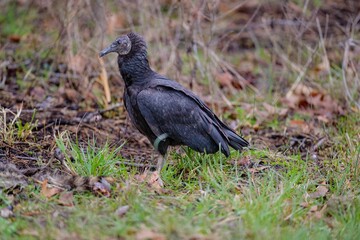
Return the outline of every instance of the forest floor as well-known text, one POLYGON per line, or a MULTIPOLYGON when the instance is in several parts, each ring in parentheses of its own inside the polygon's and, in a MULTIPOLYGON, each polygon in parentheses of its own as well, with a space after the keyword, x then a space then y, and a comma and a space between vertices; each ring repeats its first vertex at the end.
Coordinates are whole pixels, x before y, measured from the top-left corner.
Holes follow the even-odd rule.
POLYGON ((205 1, 174 2, 168 1, 133 3, 125 1, 110 1, 101 7, 101 1, 65 1, 51 4, 36 0, 32 1, 3 1, 0 8, 0 239, 290 239, 360 239, 360 47, 359 20, 360 4, 355 1, 290 1, 284 5, 263 3, 259 1, 214 1, 213 5, 205 1), (250 147, 242 152, 232 151, 230 156, 201 154, 184 147, 172 148, 161 174, 164 186, 159 185, 158 176, 152 173, 158 157, 150 142, 131 125, 122 103, 123 83, 117 69, 115 55, 99 60, 98 52, 118 36, 135 29, 148 40, 149 60, 153 69, 179 82, 199 95, 217 115, 250 142, 250 147))

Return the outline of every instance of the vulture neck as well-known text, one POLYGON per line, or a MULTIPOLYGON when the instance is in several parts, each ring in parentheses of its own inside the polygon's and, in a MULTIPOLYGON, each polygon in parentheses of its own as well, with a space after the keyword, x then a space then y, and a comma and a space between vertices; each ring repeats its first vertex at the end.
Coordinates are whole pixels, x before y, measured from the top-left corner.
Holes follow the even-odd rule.
POLYGON ((127 87, 132 86, 130 85, 140 83, 142 84, 148 81, 149 77, 153 72, 150 67, 149 64, 146 51, 138 51, 140 52, 131 53, 127 55, 123 56, 119 55, 118 59, 118 63, 119 69, 126 86, 127 87))

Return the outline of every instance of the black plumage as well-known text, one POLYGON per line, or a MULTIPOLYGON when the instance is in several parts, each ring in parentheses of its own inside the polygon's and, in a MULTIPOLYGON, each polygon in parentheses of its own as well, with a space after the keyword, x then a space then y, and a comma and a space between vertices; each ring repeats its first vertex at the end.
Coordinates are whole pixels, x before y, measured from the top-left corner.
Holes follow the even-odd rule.
POLYGON ((166 154, 168 146, 177 145, 186 145, 199 152, 214 153, 220 151, 228 157, 230 153, 229 146, 237 150, 241 150, 244 147, 248 146, 248 142, 227 126, 205 105, 203 101, 192 92, 178 83, 167 78, 157 73, 150 68, 147 57, 147 51, 146 44, 143 38, 134 32, 120 37, 107 48, 100 52, 100 57, 112 52, 118 53, 118 64, 120 72, 125 83, 124 96, 124 103, 132 122, 141 133, 145 135, 162 155, 166 154))

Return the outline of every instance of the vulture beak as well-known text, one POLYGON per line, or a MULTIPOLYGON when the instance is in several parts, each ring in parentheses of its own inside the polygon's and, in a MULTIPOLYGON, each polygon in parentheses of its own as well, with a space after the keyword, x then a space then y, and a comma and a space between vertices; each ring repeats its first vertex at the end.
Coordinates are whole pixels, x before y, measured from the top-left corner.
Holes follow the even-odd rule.
POLYGON ((111 44, 110 46, 102 50, 99 54, 99 56, 100 58, 106 55, 111 52, 115 52, 117 50, 113 48, 111 44))

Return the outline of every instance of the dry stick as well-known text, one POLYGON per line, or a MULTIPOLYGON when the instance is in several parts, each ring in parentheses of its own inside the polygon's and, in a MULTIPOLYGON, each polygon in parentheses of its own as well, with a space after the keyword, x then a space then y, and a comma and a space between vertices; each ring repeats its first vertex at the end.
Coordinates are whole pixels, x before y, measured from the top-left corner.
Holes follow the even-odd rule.
POLYGON ((308 6, 309 0, 306 0, 304 4, 303 11, 302 12, 302 16, 304 16, 306 12, 308 6))
POLYGON ((20 156, 16 155, 13 157, 20 159, 27 160, 36 161, 39 159, 35 157, 20 156))
POLYGON ((316 18, 316 21, 319 34, 320 40, 320 45, 324 53, 325 57, 325 64, 329 74, 329 77, 331 85, 333 86, 333 80, 332 75, 330 69, 330 65, 328 55, 325 47, 325 43, 321 28, 320 23, 318 18, 316 18))
POLYGON ((346 94, 348 98, 352 102, 360 109, 360 104, 355 101, 352 96, 349 89, 347 84, 346 69, 348 64, 349 50, 350 44, 354 44, 352 37, 345 42, 345 47, 343 59, 342 64, 342 73, 343 83, 345 88, 346 94))
POLYGON ((319 138, 321 139, 313 146, 312 151, 316 151, 317 150, 326 142, 327 139, 328 141, 327 137, 321 137, 323 138, 319 138))
MULTIPOLYGON (((224 13, 219 16, 218 19, 222 19, 225 18, 230 15, 236 11, 248 2, 249 1, 244 1, 233 7, 231 9, 224 13)), ((257 4, 260 5, 262 4, 257 4)))
POLYGON ((172 41, 170 44, 171 46, 170 55, 167 61, 167 63, 163 69, 161 69, 162 73, 165 74, 173 67, 176 60, 176 43, 175 45, 172 41))
MULTIPOLYGON (((314 54, 315 56, 316 51, 315 49, 305 65, 305 67, 304 68, 300 70, 299 74, 296 80, 291 87, 288 92, 287 91, 286 97, 290 97, 292 94, 292 93, 300 83, 305 75, 306 72, 309 66, 312 63, 313 59, 314 54)), ((287 61, 291 62, 287 57, 283 55, 283 60, 287 60, 287 61)))
POLYGON ((100 79, 102 82, 104 89, 105 94, 106 104, 110 102, 111 100, 111 95, 108 82, 108 77, 106 69, 105 69, 103 60, 100 57, 99 60, 101 67, 100 79))
POLYGON ((114 110, 116 108, 122 107, 123 105, 123 103, 118 103, 111 105, 107 108, 99 111, 99 114, 102 114, 106 112, 114 110))

